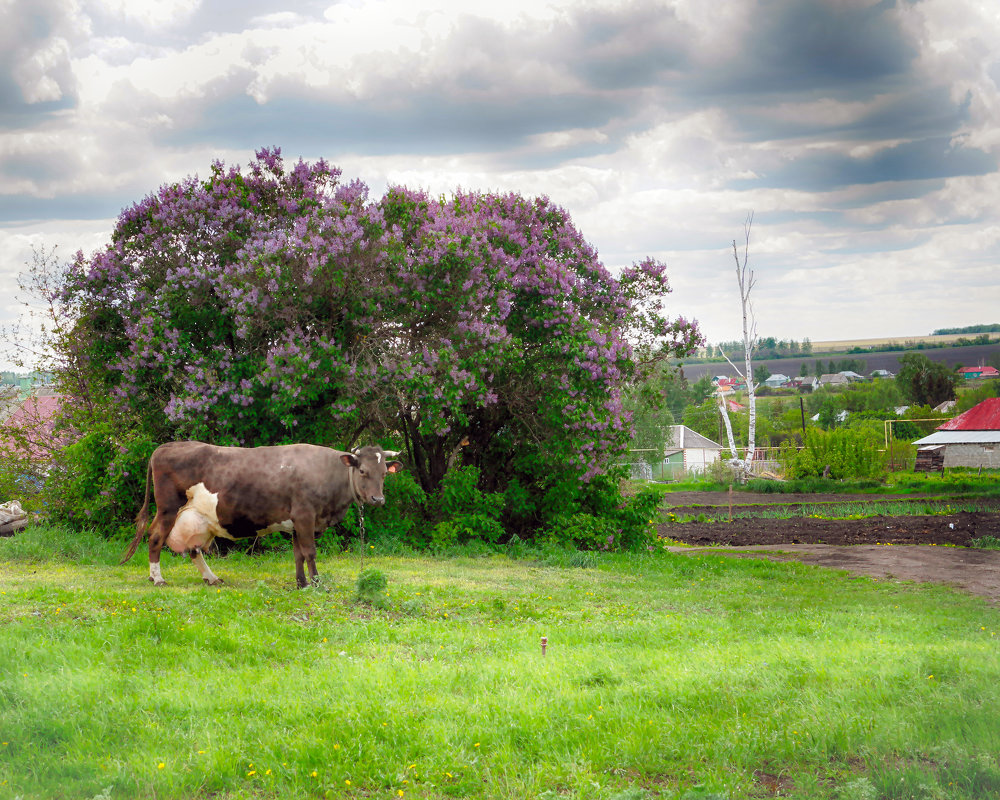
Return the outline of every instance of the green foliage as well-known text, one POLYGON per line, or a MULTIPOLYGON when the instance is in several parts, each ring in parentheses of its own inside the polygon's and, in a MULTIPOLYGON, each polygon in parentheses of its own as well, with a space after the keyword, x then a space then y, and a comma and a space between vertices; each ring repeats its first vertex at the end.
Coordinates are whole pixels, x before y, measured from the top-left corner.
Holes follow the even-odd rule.
POLYGON ((585 493, 574 503, 552 514, 543 532, 543 540, 556 545, 567 545, 586 550, 637 550, 651 545, 657 539, 654 524, 658 515, 657 508, 662 494, 653 487, 645 487, 630 497, 623 497, 617 480, 606 475, 589 483, 585 493))
POLYGON ((987 535, 972 540, 972 546, 979 549, 996 550, 1000 550, 1000 538, 991 535, 987 535))
MULTIPOLYGON (((419 546, 427 541, 423 523, 426 518, 427 496, 412 474, 405 471, 387 477, 384 484, 385 505, 365 508, 366 536, 372 539, 396 540, 411 546, 419 546)), ((354 535, 358 534, 355 512, 349 521, 345 519, 345 527, 354 535)))
POLYGON ((905 353, 900 359, 900 367, 895 380, 904 396, 909 400, 920 405, 936 406, 945 400, 954 399, 959 378, 945 363, 931 361, 926 355, 918 353, 905 353))
MULTIPOLYGON (((688 406, 685 410, 682 424, 713 441, 719 441, 722 428, 722 421, 718 403, 714 397, 709 397, 696 406, 688 406)), ((734 438, 738 436, 739 430, 734 426, 734 438)), ((737 439, 737 446, 742 443, 737 439)))
POLYGON ((982 383, 981 385, 958 392, 956 405, 952 412, 956 415, 968 410, 977 405, 984 400, 996 397, 1000 397, 1000 379, 993 379, 982 383))
POLYGON ((432 500, 432 518, 437 520, 432 529, 429 543, 436 548, 443 548, 458 544, 463 544, 475 539, 491 543, 497 542, 504 534, 504 529, 500 522, 506 499, 503 493, 485 493, 479 487, 480 473, 477 468, 470 466, 453 468, 442 479, 439 493, 432 500))
POLYGON ((388 607, 388 599, 386 595, 388 580, 384 573, 375 567, 366 567, 359 575, 356 582, 356 600, 380 608, 388 607))
POLYGON ((885 454, 879 451, 882 443, 875 431, 860 429, 841 429, 829 432, 816 429, 807 429, 804 438, 804 449, 797 451, 789 445, 783 447, 780 454, 787 476, 792 479, 813 476, 827 476, 834 479, 855 478, 881 479, 886 473, 885 454))
POLYGON ((110 426, 102 425, 91 431, 63 450, 52 467, 43 490, 47 501, 47 513, 51 521, 67 523, 77 529, 91 528, 110 538, 129 538, 134 532, 130 521, 138 513, 144 498, 148 460, 157 444, 145 436, 121 437, 113 432, 110 426))

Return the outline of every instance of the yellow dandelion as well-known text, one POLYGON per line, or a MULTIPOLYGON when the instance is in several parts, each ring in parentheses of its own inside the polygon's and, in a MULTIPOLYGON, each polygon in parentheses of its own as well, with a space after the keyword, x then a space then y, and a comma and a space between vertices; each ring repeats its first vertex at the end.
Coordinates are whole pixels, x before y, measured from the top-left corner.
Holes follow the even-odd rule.
POLYGON ((335 750, 339 750, 340 748, 340 747, 339 743, 335 743, 333 746, 334 751, 335 750))
POLYGON ((247 772, 247 777, 251 777, 257 774, 256 770, 251 770, 247 772))
POLYGON ((157 768, 161 770, 165 768, 165 763, 163 762, 159 762, 157 766, 157 768))
POLYGON ((345 779, 345 785, 347 786, 351 786, 351 782, 348 778, 346 781, 345 779))
POLYGON ((316 778, 317 776, 318 778, 318 774, 316 770, 315 770, 310 773, 310 777, 316 778))

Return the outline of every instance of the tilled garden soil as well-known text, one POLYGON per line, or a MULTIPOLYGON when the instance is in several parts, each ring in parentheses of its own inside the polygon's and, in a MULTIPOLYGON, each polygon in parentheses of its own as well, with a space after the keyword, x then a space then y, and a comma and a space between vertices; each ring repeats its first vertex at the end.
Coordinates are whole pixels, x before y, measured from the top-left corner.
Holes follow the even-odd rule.
MULTIPOLYGON (((781 495, 778 503, 775 495, 735 494, 732 506, 733 520, 729 520, 730 507, 727 493, 686 493, 666 496, 670 513, 679 518, 703 515, 717 521, 671 523, 665 522, 658 527, 659 535, 692 545, 718 545, 741 546, 788 544, 870 545, 881 544, 927 544, 969 546, 974 539, 986 536, 1000 537, 1000 499, 974 500, 980 511, 923 516, 882 516, 859 519, 821 519, 796 515, 789 518, 738 518, 749 511, 759 515, 782 509, 799 515, 802 508, 826 504, 841 504, 854 501, 911 502, 921 499, 910 496, 898 499, 860 495, 781 495)), ((933 503, 943 509, 947 501, 933 503)), ((974 501, 951 501, 966 503, 974 501)))
MULTIPOLYGON (((886 502, 886 497, 831 495, 751 495, 736 492, 732 499, 733 520, 729 520, 730 500, 728 493, 668 494, 665 521, 671 513, 677 518, 705 515, 715 522, 665 522, 658 526, 659 535, 687 545, 675 551, 696 554, 713 548, 731 555, 795 560, 873 577, 947 583, 1000 603, 1000 551, 970 548, 971 541, 985 536, 1000 537, 1000 504, 997 500, 975 501, 981 510, 922 516, 882 516, 857 519, 820 519, 801 515, 801 507, 827 503, 842 503, 860 500, 886 502), (739 518, 740 513, 770 511, 779 506, 800 514, 789 518, 739 518)), ((912 495, 899 502, 916 499, 912 495)))

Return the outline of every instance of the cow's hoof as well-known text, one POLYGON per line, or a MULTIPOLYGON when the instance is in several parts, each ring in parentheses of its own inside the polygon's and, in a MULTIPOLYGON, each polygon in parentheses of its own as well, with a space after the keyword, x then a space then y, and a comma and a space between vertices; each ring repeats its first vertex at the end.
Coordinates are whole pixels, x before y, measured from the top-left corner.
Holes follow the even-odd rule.
POLYGON ((166 581, 162 579, 158 580, 154 580, 151 576, 147 579, 154 584, 154 586, 160 587, 168 585, 166 581))
POLYGON ((217 577, 213 579, 203 578, 204 584, 212 586, 220 585, 224 584, 224 580, 217 577))

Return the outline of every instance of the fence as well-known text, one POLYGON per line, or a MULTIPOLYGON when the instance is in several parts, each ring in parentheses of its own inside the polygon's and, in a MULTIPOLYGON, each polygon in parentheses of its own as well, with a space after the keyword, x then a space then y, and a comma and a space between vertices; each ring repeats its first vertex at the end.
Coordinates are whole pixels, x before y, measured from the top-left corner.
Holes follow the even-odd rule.
MULTIPOLYGON (((648 449, 629 450, 631 459, 619 465, 628 467, 633 480, 667 482, 679 481, 693 475, 704 475, 717 461, 696 454, 687 458, 686 463, 672 462, 666 459, 655 461, 649 456, 661 452, 648 449), (643 458, 641 454, 650 454, 643 458)), ((768 447, 757 447, 749 471, 754 475, 781 475, 782 467, 778 457, 778 448, 768 447)), ((729 461, 730 454, 728 450, 722 450, 718 461, 729 461)), ((746 458, 746 448, 737 448, 737 454, 742 459, 746 458)))

